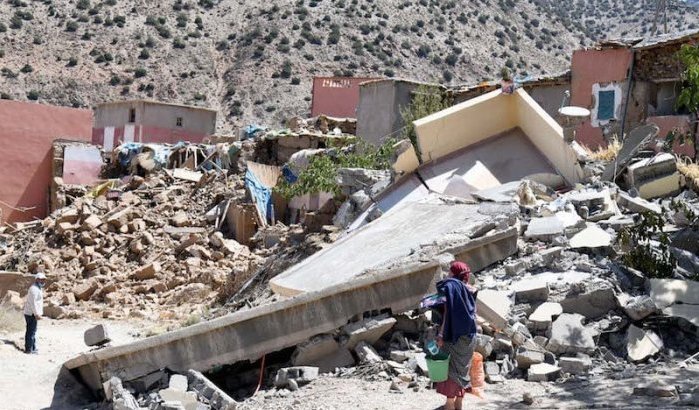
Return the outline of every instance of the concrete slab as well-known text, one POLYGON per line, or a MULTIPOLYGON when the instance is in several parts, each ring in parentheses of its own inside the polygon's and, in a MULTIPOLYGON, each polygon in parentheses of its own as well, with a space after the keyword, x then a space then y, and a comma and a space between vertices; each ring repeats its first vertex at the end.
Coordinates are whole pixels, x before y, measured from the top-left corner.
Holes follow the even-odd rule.
POLYGON ((537 382, 553 380, 559 375, 561 370, 559 367, 546 363, 538 363, 540 364, 535 364, 530 367, 529 368, 527 377, 527 381, 533 382, 537 382))
POLYGON ((553 322, 553 318, 563 313, 563 308, 559 303, 551 302, 545 302, 538 306, 534 312, 528 318, 534 330, 544 330, 549 328, 553 322))
MULTIPOLYGON (((492 217, 479 213, 479 205, 463 204, 446 204, 439 199, 433 202, 406 203, 367 225, 362 227, 272 279, 270 285, 275 293, 286 296, 291 296, 306 292, 322 289, 353 280, 368 270, 409 255, 417 248, 438 240, 456 229, 464 231, 470 227, 487 221, 492 217)), ((492 236, 475 239, 473 244, 479 244, 476 248, 482 247, 502 239, 492 236)), ((491 264, 499 259, 484 262, 491 264)), ((511 239, 506 246, 511 245, 511 239)))
POLYGON ((346 342, 343 344, 350 349, 354 349, 357 344, 363 341, 371 344, 375 343, 396 324, 397 320, 391 317, 385 316, 370 318, 357 322, 351 323, 343 327, 342 331, 347 337, 346 342))
POLYGON ((617 303, 613 287, 609 282, 603 281, 592 281, 585 284, 586 286, 585 291, 581 293, 570 293, 566 295, 564 299, 559 301, 565 313, 575 313, 580 314, 589 319, 594 319, 606 315, 609 311, 613 310, 617 307, 617 303))
POLYGON ((664 308, 678 302, 685 304, 699 305, 699 282, 695 281, 689 281, 670 279, 650 279, 650 295, 658 308, 664 308))
POLYGON ((561 357, 558 362, 558 366, 560 367, 562 371, 571 374, 578 375, 587 374, 589 370, 592 366, 592 361, 590 357, 586 355, 582 357, 561 357))
POLYGON ((578 314, 571 314, 563 313, 552 323, 551 336, 547 345, 547 349, 552 352, 558 354, 583 352, 584 353, 592 352, 596 346, 593 336, 596 334, 593 331, 582 324, 584 317, 578 314))
POLYGON ((399 269, 369 273, 350 282, 317 292, 311 292, 271 304, 233 313, 226 316, 160 335, 140 340, 130 344, 112 347, 84 353, 66 362, 65 367, 78 373, 88 386, 97 393, 102 389, 102 383, 117 375, 126 382, 166 368, 179 373, 184 373, 191 369, 199 371, 207 371, 219 365, 230 364, 245 360, 256 360, 266 354, 297 345, 316 335, 333 331, 344 325, 352 318, 367 312, 389 309, 396 314, 417 308, 422 297, 434 291, 434 280, 441 270, 437 261, 404 266, 399 269))
POLYGON ((519 180, 529 175, 541 173, 556 173, 555 169, 548 160, 532 143, 524 132, 519 128, 514 128, 480 142, 457 151, 421 167, 418 171, 430 189, 436 192, 462 197, 468 197, 471 192, 496 187, 502 184, 519 180), (449 192, 450 182, 455 176, 461 179, 471 188, 460 192, 453 189, 449 192))
POLYGON ((477 312, 479 316, 486 320, 499 329, 503 329, 508 325, 508 321, 513 303, 509 296, 509 292, 489 290, 482 290, 478 292, 477 299, 477 312))
POLYGON ((586 228, 572 237, 569 242, 569 246, 574 249, 586 249, 607 248, 611 246, 612 236, 595 224, 588 224, 587 228, 586 228))
POLYGON ((321 335, 299 345, 292 355, 291 363, 295 366, 309 366, 318 367, 321 373, 333 372, 336 368, 352 366, 355 362, 354 358, 347 348, 341 347, 337 341, 330 335, 321 335))
POLYGON ((638 197, 633 197, 627 193, 622 191, 619 191, 616 199, 618 204, 622 207, 632 212, 637 213, 650 212, 658 214, 662 214, 662 209, 660 205, 646 200, 642 198, 638 197))
POLYGON ((561 211, 551 216, 532 218, 528 226, 524 236, 529 239, 540 240, 549 240, 557 236, 564 234, 566 229, 576 225, 583 220, 576 214, 571 212, 565 212, 561 211))
POLYGON ((535 276, 533 276, 521 280, 512 284, 510 288, 515 294, 517 302, 545 302, 548 298, 549 294, 549 290, 547 282, 535 276))
POLYGON ((669 316, 681 318, 687 320, 695 326, 699 328, 699 305, 680 304, 676 304, 662 309, 663 314, 669 316))
POLYGON ((658 127, 654 125, 646 125, 635 128, 631 131, 625 139, 615 161, 608 164, 603 173, 602 180, 611 181, 615 181, 617 177, 625 170, 627 165, 638 152, 652 141, 657 135, 659 131, 658 127))
POLYGON ((662 339, 654 332, 648 330, 644 330, 632 324, 627 331, 627 355, 630 360, 636 362, 644 360, 649 357, 654 355, 660 351, 663 347, 662 339))

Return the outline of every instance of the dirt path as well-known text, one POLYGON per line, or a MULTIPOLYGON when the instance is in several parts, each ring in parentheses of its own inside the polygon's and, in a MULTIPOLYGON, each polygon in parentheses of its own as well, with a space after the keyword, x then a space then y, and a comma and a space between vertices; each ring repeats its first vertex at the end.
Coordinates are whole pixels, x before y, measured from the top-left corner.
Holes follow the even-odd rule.
MULTIPOLYGON (((24 330, 7 333, 0 332, 0 408, 7 410, 32 410, 48 408, 58 408, 62 409, 81 408, 80 403, 89 403, 89 398, 82 387, 70 382, 57 384, 57 379, 63 363, 78 354, 90 350, 83 342, 83 331, 97 323, 83 320, 54 320, 46 319, 39 322, 37 341, 38 355, 27 355, 22 352, 24 344, 24 330)), ((123 322, 101 321, 107 325, 113 345, 126 343, 135 339, 134 333, 143 327, 133 322, 123 322)))

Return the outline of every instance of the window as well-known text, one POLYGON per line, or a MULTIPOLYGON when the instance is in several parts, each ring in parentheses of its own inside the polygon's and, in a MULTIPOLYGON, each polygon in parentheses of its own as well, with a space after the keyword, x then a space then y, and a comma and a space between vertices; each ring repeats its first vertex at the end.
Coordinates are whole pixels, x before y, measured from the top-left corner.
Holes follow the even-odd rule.
POLYGON ((177 117, 176 120, 176 126, 178 127, 182 127, 183 125, 183 118, 181 117, 177 117))
POLYGON ((597 119, 600 121, 604 121, 614 119, 615 117, 614 110, 615 112, 615 90, 600 90, 598 93, 598 100, 597 119))
POLYGON ((136 121, 136 112, 135 108, 131 108, 129 111, 129 123, 135 123, 136 121))

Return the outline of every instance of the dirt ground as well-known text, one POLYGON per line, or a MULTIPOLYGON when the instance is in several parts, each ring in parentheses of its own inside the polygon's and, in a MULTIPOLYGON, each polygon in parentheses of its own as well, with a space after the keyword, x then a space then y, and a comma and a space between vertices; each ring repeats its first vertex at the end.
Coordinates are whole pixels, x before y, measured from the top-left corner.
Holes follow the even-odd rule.
MULTIPOLYGON (((520 379, 508 380, 503 384, 486 386, 486 401, 467 394, 464 409, 512 409, 523 408, 550 409, 575 409, 598 408, 657 409, 683 408, 676 398, 633 396, 633 388, 642 385, 664 383, 679 386, 680 391, 690 391, 699 379, 699 368, 684 370, 663 365, 658 368, 640 369, 636 371, 559 383, 540 383, 528 382, 520 379), (529 392, 536 400, 530 407, 522 402, 524 392, 529 392)), ((433 390, 422 388, 416 392, 406 388, 400 392, 390 392, 390 382, 373 382, 355 379, 343 379, 324 376, 295 392, 269 390, 261 392, 256 396, 245 401, 237 409, 246 410, 260 409, 283 410, 324 410, 357 409, 392 410, 437 410, 442 408, 443 398, 433 390)))
MULTIPOLYGON (((640 366, 631 366, 617 373, 606 373, 555 383, 531 383, 520 379, 508 380, 503 384, 486 386, 487 401, 468 395, 465 408, 499 409, 506 408, 547 408, 551 409, 608 408, 680 408, 678 399, 638 396, 632 394, 634 387, 664 383, 678 386, 680 392, 692 391, 699 379, 699 368, 680 369, 674 364, 660 363, 640 366), (528 391, 536 401, 531 407, 522 403, 522 394, 528 391)), ((86 390, 69 377, 59 377, 62 362, 88 349, 83 343, 83 332, 95 323, 83 320, 47 320, 39 323, 38 342, 39 355, 27 355, 22 352, 24 330, 0 333, 0 409, 7 410, 65 409, 101 408, 100 403, 93 402, 86 390)), ((271 389, 264 390, 239 405, 238 409, 306 410, 359 409, 394 410, 441 409, 443 398, 433 390, 421 386, 417 392, 405 387, 399 392, 390 391, 390 381, 370 381, 353 378, 346 379, 325 375, 295 392, 271 389)), ((145 323, 106 321, 114 345, 127 343, 147 332, 149 325, 145 323)))
MULTIPOLYGON (((67 360, 90 349, 84 344, 83 337, 84 331, 97 323, 81 320, 59 320, 43 319, 38 325, 37 342, 38 355, 28 355, 23 353, 24 339, 24 323, 21 330, 7 333, 0 333, 0 408, 7 410, 66 409, 82 408, 92 400, 82 387, 73 383, 70 378, 61 378, 62 382, 57 383, 62 364, 67 360)), ((145 325, 133 322, 125 322, 103 321, 107 326, 114 344, 123 344, 134 340, 145 325)))

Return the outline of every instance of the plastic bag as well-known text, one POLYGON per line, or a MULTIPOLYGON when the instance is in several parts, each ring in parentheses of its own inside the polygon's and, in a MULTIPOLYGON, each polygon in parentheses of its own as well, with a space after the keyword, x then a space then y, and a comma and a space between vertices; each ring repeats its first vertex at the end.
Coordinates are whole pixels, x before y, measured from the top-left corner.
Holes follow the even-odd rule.
POLYGON ((470 377, 472 390, 470 393, 482 399, 485 399, 484 391, 485 383, 485 374, 483 364, 483 357, 479 352, 474 352, 473 354, 471 366, 469 373, 470 377))

